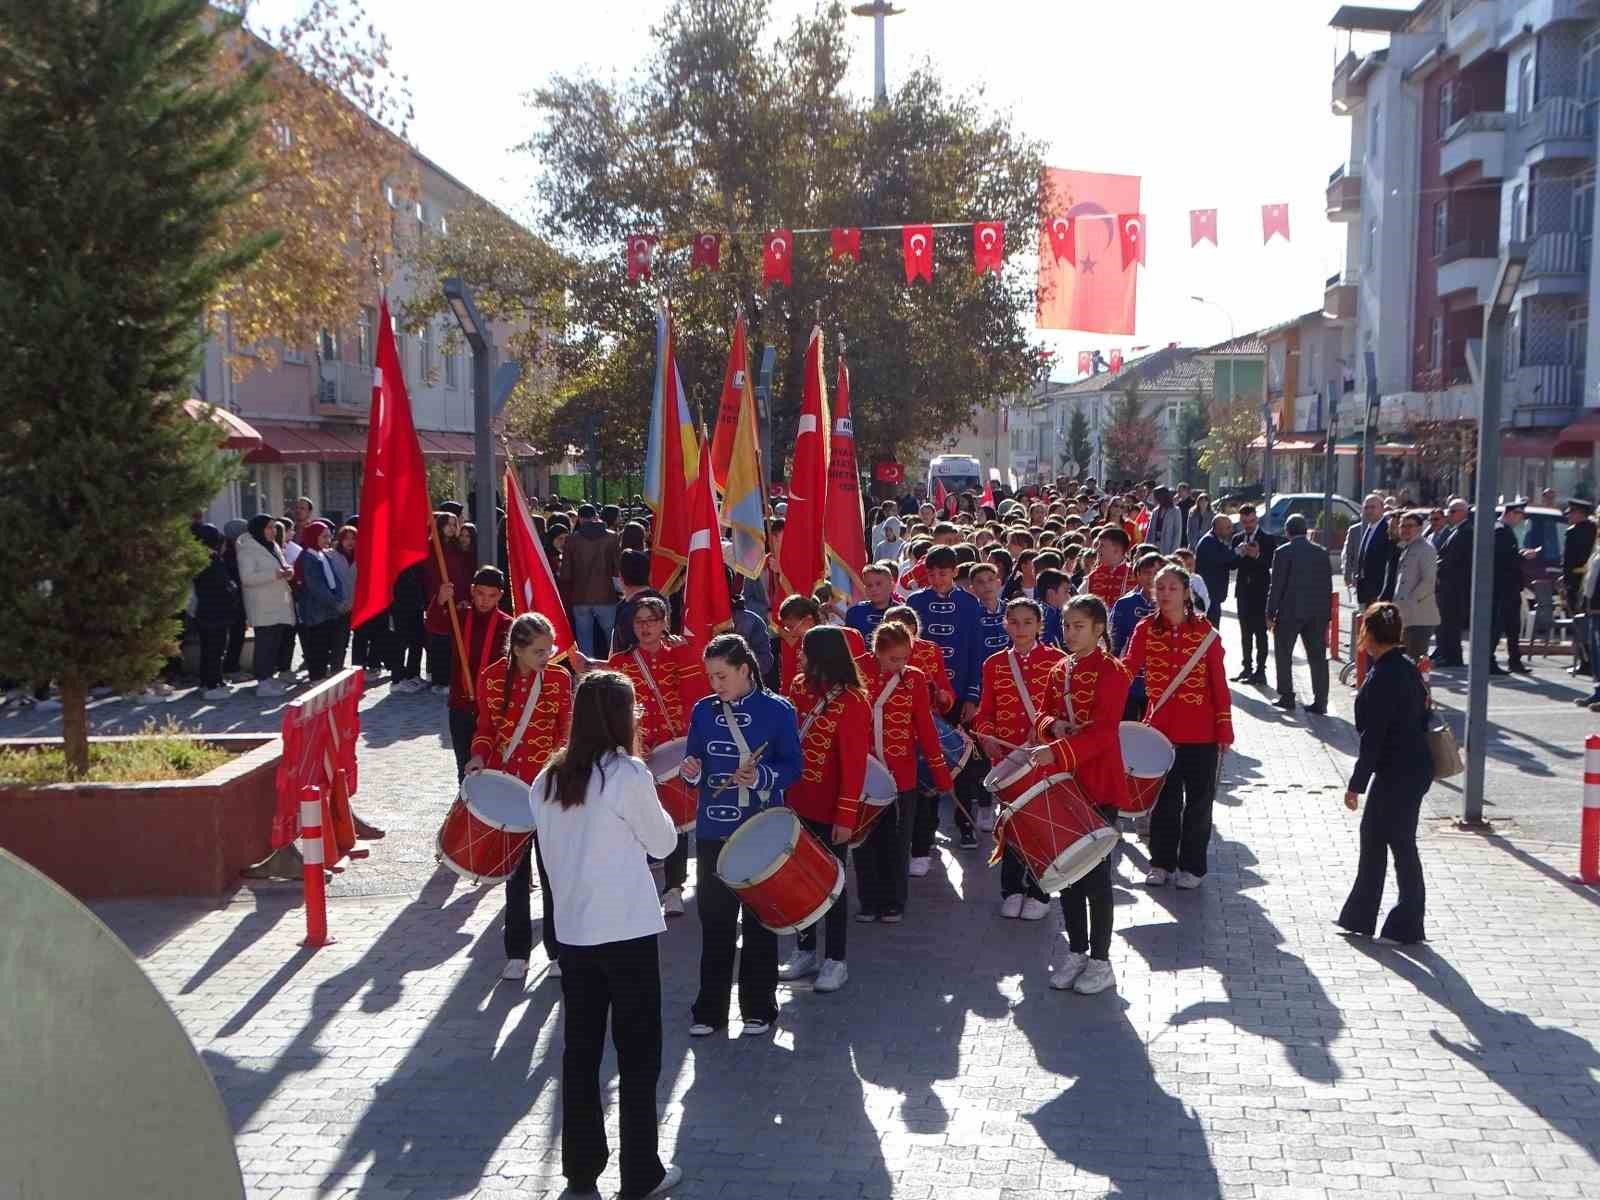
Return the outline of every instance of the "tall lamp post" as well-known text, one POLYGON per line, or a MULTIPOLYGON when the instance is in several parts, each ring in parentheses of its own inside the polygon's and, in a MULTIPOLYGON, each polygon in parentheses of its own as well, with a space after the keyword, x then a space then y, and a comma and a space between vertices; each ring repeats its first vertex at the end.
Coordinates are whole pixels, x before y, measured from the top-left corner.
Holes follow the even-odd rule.
POLYGON ((856 4, 851 10, 853 15, 873 18, 875 27, 875 101, 878 106, 885 106, 887 102, 885 48, 885 18, 905 11, 886 0, 871 0, 871 2, 856 4))
POLYGON ((1505 332, 1515 295, 1526 265, 1528 253, 1527 243, 1511 243, 1502 254, 1490 303, 1485 316, 1481 406, 1476 467, 1468 702, 1466 728, 1466 767, 1461 824, 1468 827, 1483 827, 1484 788, 1489 672, 1493 647, 1491 619, 1493 596, 1493 545, 1500 462, 1500 425, 1503 385, 1503 359, 1505 332))
POLYGON ((498 533, 496 521, 494 455, 491 427, 492 405, 490 378, 493 344, 490 329, 477 310, 471 291, 459 277, 449 277, 442 283, 446 299, 473 354, 475 514, 478 536, 476 540, 478 565, 494 565, 497 557, 498 533))

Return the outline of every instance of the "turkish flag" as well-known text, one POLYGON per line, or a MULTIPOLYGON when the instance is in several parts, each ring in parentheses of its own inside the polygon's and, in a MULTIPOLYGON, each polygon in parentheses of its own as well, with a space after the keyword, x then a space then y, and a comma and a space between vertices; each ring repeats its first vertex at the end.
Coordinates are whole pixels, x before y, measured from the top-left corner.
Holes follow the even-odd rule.
POLYGON ((1078 355, 1078 371, 1080 375, 1087 375, 1091 373, 1093 369, 1093 357, 1090 351, 1080 351, 1078 355))
POLYGON ((652 259, 657 240, 654 235, 644 234, 636 234, 628 237, 626 244, 628 279, 630 283, 641 278, 648 280, 652 278, 652 259))
POLYGON ((551 622, 554 632, 554 653, 558 658, 574 645, 574 635, 542 540, 532 522, 516 472, 508 462, 504 484, 507 514, 506 533, 512 607, 516 615, 531 611, 541 613, 551 622))
POLYGON ((1146 226, 1144 213, 1122 213, 1117 216, 1118 231, 1121 247, 1122 263, 1124 270, 1135 262, 1145 266, 1146 262, 1145 242, 1146 226))
POLYGON ((932 496, 932 500, 936 509, 943 510, 946 502, 946 492, 941 479, 936 478, 934 482, 934 491, 932 496))
POLYGON ((979 502, 980 506, 992 508, 995 506, 995 499, 993 487, 993 477, 987 480, 979 502))
POLYGON ((975 269, 978 274, 991 270, 998 274, 1001 270, 1004 253, 1004 222, 978 222, 973 225, 973 246, 975 269))
POLYGON ((911 283, 919 277, 931 284, 933 268, 932 251, 933 232, 931 225, 910 225, 902 227, 902 237, 906 282, 911 283))
POLYGON ((1267 243, 1275 233, 1280 233, 1286 242, 1290 240, 1288 204, 1267 204, 1262 206, 1263 244, 1267 243))
POLYGON ((868 562, 860 485, 850 407, 850 381, 846 362, 842 352, 838 357, 835 393, 833 399, 828 471, 828 490, 824 518, 824 542, 829 581, 843 598, 853 602, 865 598, 862 573, 868 562))
POLYGON ((694 235, 691 258, 691 268, 702 267, 714 271, 718 270, 720 265, 720 251, 721 235, 707 232, 694 235))
POLYGON ((1130 337, 1135 330, 1138 271, 1121 271, 1113 258, 1118 234, 1113 214, 1140 211, 1140 178, 1133 176, 1109 175, 1049 168, 1042 176, 1037 325, 1047 329, 1063 329, 1130 337), (1073 234, 1071 246, 1058 248, 1059 220, 1068 220, 1073 234), (1071 251, 1070 268, 1058 261, 1065 249, 1071 251))
POLYGON ((688 506, 690 535, 684 594, 683 634, 699 655, 712 637, 732 627, 732 613, 720 533, 720 521, 713 492, 711 472, 705 465, 709 463, 710 448, 702 437, 700 453, 702 468, 684 499, 688 506))
POLYGON ((859 263, 861 256, 861 229, 854 227, 843 227, 830 230, 832 260, 837 261, 846 257, 859 263))
POLYGON ((1201 240, 1210 240, 1214 246, 1218 245, 1217 230, 1217 209, 1190 210, 1191 246, 1197 245, 1201 240))
POLYGON ((1121 350, 1115 349, 1111 352, 1109 361, 1110 365, 1110 372, 1114 375, 1119 374, 1123 366, 1123 356, 1121 350))
POLYGON ((764 234, 763 275, 763 287, 775 282, 792 287, 792 259, 793 237, 789 229, 777 229, 764 234))
POLYGON ((1056 216, 1045 224, 1053 257, 1056 262, 1064 260, 1075 269, 1077 264, 1076 251, 1076 219, 1064 216, 1056 216))
POLYGON ((825 506, 828 488, 828 459, 831 428, 822 354, 823 335, 820 326, 813 326, 804 358, 801 410, 796 430, 786 514, 786 526, 779 553, 779 571, 785 594, 809 595, 826 574, 824 543, 825 506))
POLYGON ((380 305, 377 352, 361 496, 362 522, 356 550, 357 571, 352 622, 357 626, 390 608, 395 581, 406 568, 427 558, 432 517, 423 458, 412 415, 385 296, 380 305))

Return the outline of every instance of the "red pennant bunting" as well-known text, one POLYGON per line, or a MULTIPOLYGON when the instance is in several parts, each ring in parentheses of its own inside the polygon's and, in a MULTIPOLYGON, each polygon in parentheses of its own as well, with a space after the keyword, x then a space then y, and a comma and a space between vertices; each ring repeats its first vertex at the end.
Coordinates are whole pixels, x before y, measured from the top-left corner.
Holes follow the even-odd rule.
POLYGON ((633 282, 641 278, 651 280, 653 255, 658 239, 652 234, 634 234, 627 239, 626 246, 628 278, 629 282, 633 282))
POLYGON ((907 225, 902 228, 902 238, 906 280, 908 284, 920 277, 931 284, 933 271, 932 248, 933 234, 931 225, 907 225))
POLYGON ((1004 222, 976 222, 973 227, 973 248, 975 269, 978 274, 991 270, 997 274, 1001 271, 1004 254, 1004 222))
POLYGON ((1049 221, 1046 226, 1054 259, 1058 262, 1064 260, 1076 270, 1077 262, 1075 244, 1076 218, 1064 216, 1056 216, 1049 221))
POLYGON ((1288 204, 1268 204, 1262 206, 1263 244, 1267 243, 1275 233, 1280 233, 1286 242, 1290 240, 1288 204))
POLYGON ((1081 375, 1089 375, 1093 369, 1093 358, 1091 352, 1087 351, 1080 351, 1078 354, 1078 373, 1081 375))
POLYGON ((861 256, 861 229, 854 227, 841 227, 831 229, 831 238, 832 260, 837 261, 846 257, 859 263, 861 256))
POLYGON ((720 265, 720 254, 721 234, 705 232, 696 234, 693 241, 690 269, 701 267, 713 271, 718 270, 720 265))
POLYGON ((763 272, 763 286, 769 285, 775 282, 792 287, 792 260, 793 238, 789 229, 778 229, 768 232, 764 237, 763 272))
POLYGON ((1217 209, 1190 210, 1191 246, 1197 245, 1201 240, 1210 240, 1214 246, 1218 245, 1217 230, 1217 209))
POLYGON ((1119 374, 1123 366, 1123 357, 1121 349, 1115 349, 1111 352, 1109 361, 1110 365, 1110 372, 1114 375, 1119 374))
POLYGON ((1144 214, 1140 213, 1118 214, 1117 220, 1123 269, 1126 269, 1135 262, 1146 266, 1145 242, 1146 238, 1146 223, 1144 214))

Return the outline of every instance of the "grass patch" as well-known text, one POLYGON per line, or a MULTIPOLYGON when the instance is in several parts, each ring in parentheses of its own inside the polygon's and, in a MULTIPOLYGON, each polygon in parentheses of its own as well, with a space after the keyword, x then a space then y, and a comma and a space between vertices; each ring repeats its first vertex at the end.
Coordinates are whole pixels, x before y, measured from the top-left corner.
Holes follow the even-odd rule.
POLYGON ((88 773, 78 778, 69 772, 63 748, 0 749, 0 784, 30 786, 76 781, 108 783, 170 781, 197 777, 232 759, 231 752, 195 739, 202 735, 187 731, 171 717, 159 728, 153 720, 147 720, 137 741, 90 744, 88 773))

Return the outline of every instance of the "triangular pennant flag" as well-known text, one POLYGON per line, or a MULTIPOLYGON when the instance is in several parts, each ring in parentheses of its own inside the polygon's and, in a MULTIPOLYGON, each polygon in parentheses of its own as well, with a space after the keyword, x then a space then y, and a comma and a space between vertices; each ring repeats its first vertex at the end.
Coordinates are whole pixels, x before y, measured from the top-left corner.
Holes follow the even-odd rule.
POLYGON ((1200 209, 1190 211, 1191 246, 1197 245, 1201 240, 1209 240, 1214 246, 1218 245, 1217 224, 1217 209, 1200 209))

